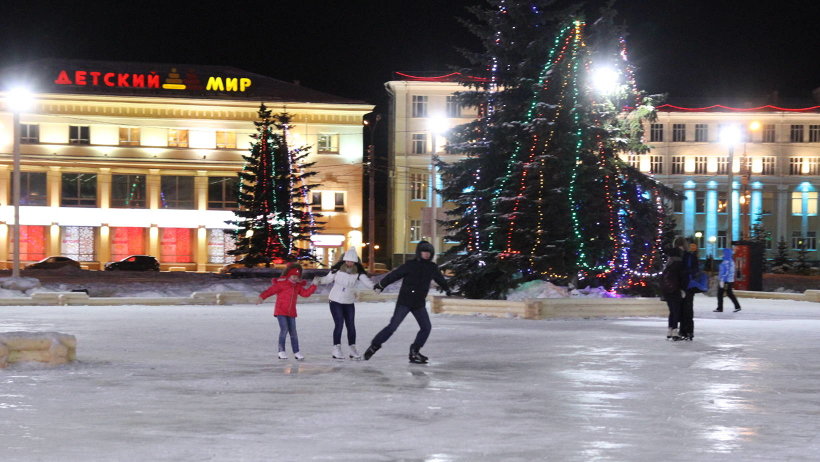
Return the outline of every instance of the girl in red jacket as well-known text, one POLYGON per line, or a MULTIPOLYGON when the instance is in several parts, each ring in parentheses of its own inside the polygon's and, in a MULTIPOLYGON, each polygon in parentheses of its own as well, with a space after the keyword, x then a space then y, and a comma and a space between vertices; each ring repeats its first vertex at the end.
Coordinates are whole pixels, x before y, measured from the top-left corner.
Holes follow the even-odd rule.
POLYGON ((298 339, 295 322, 297 316, 296 303, 298 296, 309 297, 318 287, 313 284, 306 288, 307 281, 301 279, 302 273, 302 267, 297 263, 291 263, 287 267, 283 277, 273 279, 271 286, 259 295, 258 304, 272 295, 277 294, 274 315, 278 320, 280 328, 278 346, 279 352, 277 356, 281 359, 287 359, 285 348, 286 335, 290 335, 291 342, 294 358, 301 361, 304 357, 299 350, 298 339))

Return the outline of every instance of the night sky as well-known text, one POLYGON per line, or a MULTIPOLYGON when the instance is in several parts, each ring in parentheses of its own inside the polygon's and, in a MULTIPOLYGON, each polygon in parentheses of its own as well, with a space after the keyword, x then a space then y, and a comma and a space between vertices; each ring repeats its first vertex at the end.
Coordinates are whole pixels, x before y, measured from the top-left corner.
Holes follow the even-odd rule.
MULTIPOLYGON (((465 64, 456 47, 477 49, 477 42, 456 18, 469 18, 465 6, 484 3, 478 0, 429 0, 271 1, 248 7, 255 2, 48 2, 36 1, 5 2, 0 20, 0 67, 43 57, 170 63, 227 65, 288 81, 299 80, 302 85, 338 95, 380 104, 386 98, 383 86, 393 71, 448 71, 449 66, 465 64)), ((747 2, 716 0, 620 1, 615 4, 628 28, 631 59, 638 67, 638 86, 652 93, 668 93, 673 97, 760 99, 777 91, 781 97, 798 97, 808 101, 813 88, 820 87, 820 60, 818 56, 820 3, 816 1, 747 2)))

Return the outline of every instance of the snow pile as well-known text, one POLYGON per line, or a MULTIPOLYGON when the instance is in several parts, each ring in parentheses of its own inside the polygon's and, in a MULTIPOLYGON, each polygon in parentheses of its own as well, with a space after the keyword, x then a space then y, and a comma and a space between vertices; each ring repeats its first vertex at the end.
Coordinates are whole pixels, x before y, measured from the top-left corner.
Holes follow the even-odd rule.
POLYGON ((801 292, 796 290, 788 289, 784 287, 780 287, 776 289, 775 288, 774 292, 785 293, 803 293, 801 292))
POLYGON ((547 281, 535 280, 523 283, 511 291, 507 295, 507 300, 516 301, 531 299, 556 298, 565 298, 570 295, 568 288, 555 285, 547 281))
POLYGON ((12 291, 19 291, 24 292, 29 291, 40 286, 39 280, 35 278, 25 277, 18 277, 16 278, 10 277, 0 278, 0 288, 12 291))
POLYGON ((573 289, 570 293, 571 297, 602 298, 613 298, 619 296, 608 291, 602 287, 588 287, 583 289, 573 289))

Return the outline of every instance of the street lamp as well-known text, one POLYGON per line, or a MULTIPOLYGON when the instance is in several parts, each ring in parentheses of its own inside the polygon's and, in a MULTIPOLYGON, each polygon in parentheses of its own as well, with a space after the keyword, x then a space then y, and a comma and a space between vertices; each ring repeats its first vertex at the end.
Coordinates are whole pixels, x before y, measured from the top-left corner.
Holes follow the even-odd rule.
MULTIPOLYGON (((432 219, 431 228, 431 240, 435 250, 439 251, 439 246, 437 242, 437 211, 438 207, 437 182, 437 169, 435 161, 431 160, 431 207, 430 207, 432 219)), ((449 128, 447 121, 444 117, 438 116, 428 118, 427 122, 428 128, 431 133, 431 137, 433 156, 438 153, 437 136, 443 135, 449 128)))
POLYGON ((375 252, 376 248, 375 243, 375 152, 375 133, 376 127, 381 119, 381 114, 376 114, 372 122, 367 119, 363 119, 363 124, 369 128, 370 142, 367 149, 368 155, 368 179, 369 189, 368 220, 368 271, 371 275, 375 269, 375 252))
POLYGON ((19 211, 21 184, 20 171, 20 140, 21 136, 20 113, 30 110, 34 102, 34 97, 31 91, 24 87, 15 87, 7 92, 7 104, 13 115, 13 184, 12 199, 14 211, 13 250, 12 279, 20 278, 20 220, 19 211))
POLYGON ((606 66, 596 67, 592 72, 591 79, 592 85, 596 91, 605 96, 613 95, 620 88, 620 77, 618 71, 606 66))
POLYGON ((741 131, 738 125, 733 125, 724 126, 719 135, 720 142, 728 147, 728 166, 727 170, 728 180, 728 192, 726 209, 727 211, 727 237, 728 241, 727 246, 731 246, 733 239, 733 167, 734 145, 740 142, 741 138, 741 131))

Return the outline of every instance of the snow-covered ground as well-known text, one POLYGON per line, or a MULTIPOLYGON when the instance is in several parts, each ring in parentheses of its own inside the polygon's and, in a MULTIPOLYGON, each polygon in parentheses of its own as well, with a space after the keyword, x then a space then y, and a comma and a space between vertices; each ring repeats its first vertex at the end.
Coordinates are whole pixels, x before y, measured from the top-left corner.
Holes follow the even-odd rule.
MULTIPOLYGON (((695 342, 666 342, 665 320, 658 318, 535 321, 432 315, 434 330, 424 351, 433 361, 427 366, 407 364, 407 349, 417 329, 411 316, 370 362, 330 360, 332 322, 325 304, 302 304, 297 324, 305 362, 275 359, 277 329, 269 304, 258 306, 0 307, 0 331, 60 331, 78 336, 78 362, 53 368, 35 364, 16 364, 0 371, 0 459, 4 461, 245 461, 397 461, 775 461, 819 460, 820 446, 820 303, 742 299, 742 313, 712 313, 715 299, 697 296, 695 342)), ((362 349, 391 316, 391 304, 357 304, 358 342, 362 349)))

